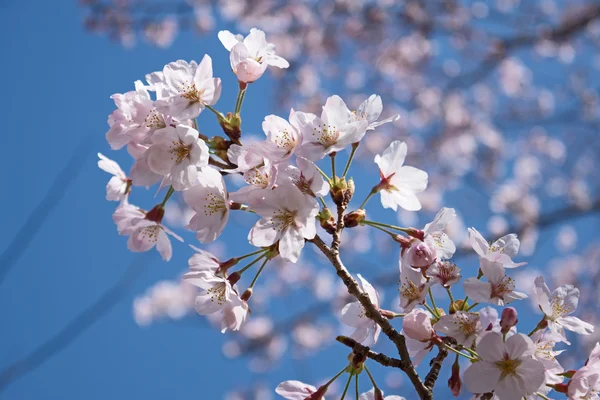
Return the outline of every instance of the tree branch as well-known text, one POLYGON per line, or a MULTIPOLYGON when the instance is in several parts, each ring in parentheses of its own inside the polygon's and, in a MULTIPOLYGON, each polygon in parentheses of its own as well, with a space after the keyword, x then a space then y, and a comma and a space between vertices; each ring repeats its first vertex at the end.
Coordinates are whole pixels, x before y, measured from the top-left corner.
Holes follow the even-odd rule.
POLYGON ((432 399, 431 391, 423 384, 412 363, 409 355, 404 336, 399 334, 393 327, 387 319, 383 317, 379 311, 370 300, 367 294, 361 291, 356 281, 350 274, 343 264, 340 258, 337 250, 329 248, 317 234, 312 241, 330 261, 336 270, 338 275, 341 279, 350 294, 356 297, 365 310, 365 316, 375 322, 381 327, 382 331, 395 345, 402 362, 404 366, 403 370, 411 381, 421 399, 432 399))
MULTIPOLYGON (((440 344, 438 354, 430 362, 431 369, 425 378, 425 385, 429 390, 433 392, 433 388, 438 377, 442 366, 445 359, 448 355, 448 351, 446 347, 440 344)), ((454 343, 455 345, 456 341, 449 337, 443 339, 445 343, 449 345, 454 343)))
POLYGON ((351 348, 354 353, 370 359, 384 366, 389 367, 397 368, 403 370, 407 367, 401 360, 387 356, 382 353, 378 353, 371 351, 369 347, 361 344, 355 340, 349 337, 339 336, 335 339, 346 346, 351 348))

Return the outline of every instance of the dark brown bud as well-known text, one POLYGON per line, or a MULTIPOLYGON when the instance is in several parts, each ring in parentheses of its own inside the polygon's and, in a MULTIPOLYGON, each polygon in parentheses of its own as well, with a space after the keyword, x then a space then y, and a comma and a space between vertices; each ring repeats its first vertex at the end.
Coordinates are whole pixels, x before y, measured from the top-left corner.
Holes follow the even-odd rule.
POLYGON ((355 227, 362 224, 366 217, 366 211, 363 209, 360 209, 353 211, 345 215, 343 219, 344 223, 344 227, 349 228, 355 227))
POLYGON ((238 271, 234 272, 230 275, 229 275, 227 279, 233 287, 240 279, 241 277, 241 275, 238 271))

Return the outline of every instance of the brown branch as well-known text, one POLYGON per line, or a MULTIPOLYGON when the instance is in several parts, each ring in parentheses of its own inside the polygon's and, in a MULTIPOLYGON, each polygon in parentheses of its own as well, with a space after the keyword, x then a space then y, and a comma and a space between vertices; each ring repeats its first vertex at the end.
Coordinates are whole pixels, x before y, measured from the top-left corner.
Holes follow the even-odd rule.
MULTIPOLYGON (((437 355, 430 362, 431 369, 425 378, 425 385, 431 392, 439 375, 443 362, 448 355, 448 349, 443 345, 438 345, 439 351, 437 355)), ((456 342, 455 340, 449 337, 443 339, 444 343, 448 345, 455 344, 456 342)))
POLYGON ((339 336, 335 339, 346 346, 351 348, 354 353, 359 355, 370 359, 384 366, 388 367, 397 368, 403 370, 407 367, 401 360, 387 356, 382 353, 378 353, 371 351, 369 347, 365 346, 353 339, 349 337, 343 336, 339 336))
POLYGON ((385 317, 383 317, 379 311, 370 300, 367 294, 361 291, 356 281, 350 274, 340 259, 338 250, 328 247, 317 234, 312 241, 330 261, 336 270, 338 275, 341 279, 350 294, 356 297, 365 310, 365 316, 373 321, 381 327, 382 331, 395 345, 405 368, 402 369, 410 379, 418 394, 421 399, 432 399, 432 395, 429 389, 422 382, 411 361, 406 344, 404 336, 399 334, 385 317))

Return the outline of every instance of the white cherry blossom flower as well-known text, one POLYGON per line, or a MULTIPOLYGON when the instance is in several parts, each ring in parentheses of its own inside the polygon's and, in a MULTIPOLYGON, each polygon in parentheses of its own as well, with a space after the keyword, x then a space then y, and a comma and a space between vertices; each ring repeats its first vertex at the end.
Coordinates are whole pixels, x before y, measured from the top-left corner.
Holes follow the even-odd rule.
POLYGON ((432 264, 426 271, 426 275, 431 278, 433 283, 438 283, 448 289, 450 286, 459 282, 461 278, 461 269, 455 264, 451 262, 447 261, 437 261, 432 264))
MULTIPOLYGON (((369 346, 376 343, 381 330, 380 326, 365 316, 365 308, 358 301, 347 304, 341 311, 341 322, 356 329, 351 336, 355 340, 369 346)), ((371 284, 359 274, 357 274, 359 286, 363 292, 367 293, 371 302, 378 310, 380 305, 378 294, 371 284)))
POLYGON ((433 339, 437 338, 436 333, 431 323, 431 315, 427 312, 421 309, 416 308, 402 318, 402 328, 404 335, 412 339, 422 342, 431 342, 433 345, 433 339))
POLYGON ((225 30, 219 32, 218 37, 221 42, 230 53, 230 61, 232 70, 237 76, 239 81, 247 83, 254 82, 262 76, 268 66, 272 66, 280 68, 288 68, 289 64, 286 60, 275 54, 275 45, 266 41, 265 33, 258 29, 252 28, 248 36, 244 38, 242 35, 237 35, 225 30))
MULTIPOLYGON (((426 340, 422 341, 414 338, 408 335, 405 331, 403 325, 403 328, 400 332, 401 335, 405 336, 406 345, 410 356, 415 367, 419 366, 428 353, 432 350, 433 344, 430 340, 426 340)), ((428 311, 421 309, 415 309, 410 312, 414 312, 417 317, 422 320, 426 318, 431 320, 432 316, 428 311)), ((416 338, 420 337, 420 335, 415 335, 416 338)), ((429 327, 431 324, 429 322, 429 327)))
POLYGON ((342 99, 338 96, 331 96, 327 100, 324 106, 320 117, 310 113, 296 112, 295 115, 297 128, 301 133, 303 137, 303 141, 298 151, 301 156, 309 160, 314 161, 318 160, 331 153, 340 151, 349 145, 360 141, 366 132, 368 124, 365 120, 352 121, 352 114, 342 99))
POLYGON ((108 121, 110 128, 106 135, 107 140, 113 150, 118 150, 130 142, 139 143, 148 142, 150 137, 157 129, 161 129, 167 126, 170 122, 170 118, 166 117, 161 113, 157 111, 147 89, 141 81, 136 81, 135 86, 136 90, 128 92, 124 94, 115 94, 111 96, 118 108, 109 116, 108 121))
POLYGON ((416 268, 427 268, 433 264, 437 259, 447 259, 451 258, 456 250, 455 244, 453 242, 444 231, 449 223, 455 218, 456 214, 454 209, 450 208, 442 208, 437 214, 433 221, 425 226, 423 231, 419 231, 421 238, 413 238, 408 249, 403 249, 402 253, 403 263, 404 263, 416 268))
POLYGON ((485 258, 481 258, 481 270, 488 281, 484 282, 473 277, 466 279, 463 285, 466 294, 474 301, 482 303, 488 303, 499 306, 503 306, 508 304, 515 300, 523 299, 528 297, 523 293, 514 291, 515 285, 514 280, 505 274, 505 270, 501 263, 497 262, 492 262, 485 258))
POLYGON ((393 122, 400 118, 399 114, 396 114, 384 120, 378 121, 377 120, 381 114, 383 107, 382 101, 379 95, 373 94, 361 104, 356 111, 352 112, 352 120, 366 120, 368 124, 367 130, 373 130, 377 127, 386 123, 393 122))
POLYGON ((188 63, 182 60, 171 63, 165 66, 163 71, 164 81, 164 89, 169 95, 155 101, 156 108, 161 112, 183 120, 197 117, 204 108, 208 105, 214 105, 219 99, 221 92, 221 79, 213 77, 212 60, 209 55, 205 55, 199 65, 194 62, 188 63))
POLYGON ((309 398, 312 400, 325 400, 325 397, 310 397, 317 392, 317 388, 311 385, 306 384, 302 382, 294 380, 288 380, 290 381, 285 381, 279 384, 275 390, 275 392, 284 398, 290 400, 305 400, 309 398))
POLYGON ((468 367, 464 374, 464 382, 467 389, 473 393, 487 393, 493 391, 501 400, 519 400, 523 397, 536 391, 545 382, 544 365, 539 361, 533 358, 535 351, 535 346, 529 337, 523 334, 515 334, 504 342, 501 334, 489 332, 481 340, 477 346, 477 352, 482 359, 468 367))
POLYGON ((252 143, 252 144, 243 146, 232 144, 227 151, 227 158, 238 167, 231 169, 224 170, 231 173, 246 172, 253 168, 260 167, 264 162, 264 152, 259 143, 252 143))
POLYGON ((292 108, 289 118, 289 122, 282 118, 275 115, 270 115, 266 116, 262 124, 263 130, 268 139, 263 143, 268 147, 265 152, 265 156, 275 163, 281 162, 290 158, 296 151, 302 141, 302 136, 296 127, 299 126, 298 117, 292 108))
POLYGON ((457 311, 456 313, 442 316, 435 325, 435 329, 439 332, 456 339, 457 343, 466 347, 471 347, 474 343, 478 335, 482 333, 484 329, 482 325, 478 314, 462 311, 457 311))
POLYGON ((509 234, 502 237, 491 244, 490 245, 475 228, 468 228, 470 244, 480 257, 488 259, 489 261, 501 263, 505 268, 514 268, 527 264, 525 263, 514 263, 511 259, 517 255, 520 245, 519 241, 516 234, 509 234))
POLYGON ((568 396, 569 400, 592 399, 600 399, 600 343, 596 343, 585 365, 576 371, 568 385, 568 396))
POLYGON ((565 329, 572 331, 579 334, 588 335, 594 332, 594 326, 574 316, 570 315, 576 310, 579 300, 580 291, 572 285, 564 285, 557 288, 551 293, 543 277, 539 275, 534 282, 534 288, 535 298, 540 308, 544 314, 550 331, 557 333, 565 343, 569 343, 564 332, 565 329))
POLYGON ((410 211, 417 211, 421 209, 421 203, 415 194, 423 191, 427 187, 428 179, 427 173, 419 169, 412 167, 403 165, 407 152, 407 147, 405 143, 400 141, 393 141, 388 148, 384 151, 382 155, 376 155, 375 162, 379 167, 380 171, 381 181, 378 187, 380 190, 382 204, 384 208, 390 208, 396 211, 398 206, 410 211))
POLYGON ((209 165, 200 169, 198 173, 198 184, 185 191, 183 194, 184 201, 193 209, 195 213, 186 228, 195 231, 197 239, 202 243, 209 243, 215 240, 219 237, 228 221, 230 207, 227 190, 223 179, 220 173, 209 165))
POLYGON ((240 203, 247 203, 249 199, 249 195, 253 192, 268 189, 272 189, 278 176, 278 170, 274 164, 269 160, 265 158, 266 159, 262 159, 262 163, 243 172, 244 179, 247 185, 232 193, 230 195, 231 200, 240 203))
POLYGON ((208 166, 209 152, 208 148, 203 140, 199 138, 198 131, 191 127, 181 124, 176 127, 169 127, 156 132, 152 138, 152 145, 147 151, 147 163, 151 171, 164 177, 162 185, 172 185, 175 190, 179 191, 187 189, 198 183, 198 168, 208 166))
POLYGON ((113 201, 122 201, 127 198, 130 191, 132 182, 118 164, 118 163, 108 158, 100 153, 98 153, 99 160, 98 163, 98 167, 114 176, 109 181, 106 187, 106 199, 113 201))
POLYGON ((249 198, 249 203, 252 210, 262 217, 253 227, 249 234, 248 239, 252 245, 260 247, 267 247, 279 242, 279 251, 282 259, 292 262, 296 262, 305 243, 305 239, 312 239, 316 234, 315 218, 319 210, 319 206, 315 199, 306 196, 295 186, 291 184, 284 184, 272 190, 266 190, 252 193, 249 198))
POLYGON ((297 157, 297 163, 300 168, 298 168, 292 165, 288 165, 280 169, 278 173, 278 184, 283 184, 286 182, 292 182, 303 194, 313 197, 326 197, 330 190, 330 185, 323 178, 316 168, 314 163, 300 157, 297 157))
MULTIPOLYGON (((375 397, 375 388, 373 388, 367 392, 360 394, 358 400, 379 400, 379 399, 375 397)), ((405 400, 403 397, 395 395, 391 395, 383 398, 383 400, 405 400)), ((383 392, 381 392, 382 394, 383 396, 383 392)))
POLYGON ((156 247, 164 261, 170 261, 172 254, 172 249, 170 241, 167 234, 182 242, 184 240, 159 222, 162 220, 161 210, 156 207, 148 213, 139 208, 123 201, 113 214, 113 220, 117 226, 118 234, 129 236, 127 244, 129 250, 136 252, 144 252, 156 247))
POLYGON ((409 312, 417 305, 424 304, 431 282, 428 282, 421 272, 412 268, 409 266, 405 266, 400 263, 400 280, 399 284, 400 306, 404 312, 409 312))

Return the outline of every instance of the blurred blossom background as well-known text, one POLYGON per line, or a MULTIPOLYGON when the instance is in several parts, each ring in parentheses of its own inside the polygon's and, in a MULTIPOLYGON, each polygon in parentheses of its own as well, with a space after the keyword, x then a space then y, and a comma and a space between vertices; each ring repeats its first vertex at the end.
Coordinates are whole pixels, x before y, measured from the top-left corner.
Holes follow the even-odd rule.
MULTIPOLYGON (((242 112, 245 144, 262 137, 261 122, 268 113, 287 117, 290 109, 317 112, 330 94, 339 94, 354 108, 372 93, 383 96, 384 118, 399 112, 401 119, 366 135, 351 171, 358 188, 349 209, 356 208, 379 178, 373 157, 395 139, 408 142, 409 164, 429 172, 429 187, 420 197, 424 207, 420 213, 384 211, 374 199, 368 208, 370 220, 421 227, 443 206, 456 208, 459 217, 449 228, 452 239, 464 247, 467 227, 475 226, 489 239, 517 231, 523 245, 516 261, 527 261, 526 267, 510 271, 520 291, 531 294, 534 277, 543 273, 551 285, 571 283, 583 292, 577 316, 596 325, 600 324, 600 245, 600 74, 600 3, 592 0, 405 0, 339 0, 307 1, 247 0, 66 0, 60 1, 0 0, 0 35, 4 142, 0 149, 3 181, 0 270, 0 399, 104 399, 109 398, 275 400, 274 387, 283 380, 296 379, 317 385, 329 379, 344 365, 348 350, 334 342, 335 335, 350 332, 336 318, 349 296, 324 258, 308 245, 297 264, 270 263, 255 289, 251 318, 239 333, 220 334, 217 325, 193 312, 195 289, 180 281, 197 239, 182 228, 192 215, 181 199, 169 202, 165 222, 187 240, 185 244, 174 242, 173 259, 165 264, 154 251, 139 255, 127 251, 126 238, 118 236, 111 215, 116 204, 105 201, 105 185, 110 177, 95 166, 98 150, 128 169, 132 164, 125 152, 111 152, 104 138, 114 104, 108 96, 133 90, 133 82, 177 59, 199 60, 207 53, 213 58, 215 75, 223 78, 223 93, 216 109, 231 111, 238 87, 229 65, 229 55, 216 37, 219 29, 245 34, 252 27, 263 29, 280 54, 291 62, 288 70, 272 70, 249 87, 242 112)), ((398 246, 380 232, 360 227, 346 230, 342 255, 351 273, 361 273, 381 291, 383 307, 397 310, 398 246)), ((220 240, 204 248, 223 258, 252 249, 245 239, 255 217, 235 212, 220 240)), ((415 397, 399 371, 371 366, 386 393, 415 397)), ((574 337, 576 350, 561 360, 565 368, 580 364, 600 335, 574 337)), ((534 304, 525 299, 518 306, 521 330, 529 331, 541 317, 534 304)), ((476 275, 477 257, 466 247, 454 257, 464 275, 476 275)), ((220 131, 211 113, 199 116, 200 132, 212 137, 220 131)), ((148 208, 157 202, 153 193, 134 189, 132 202, 148 208)), ((448 362, 436 387, 438 398, 452 398, 444 383, 450 375, 448 362)), ((375 350, 389 353, 393 347, 383 338, 375 350)), ((437 292, 438 303, 447 306, 445 293, 437 292)), ((361 391, 369 390, 366 378, 361 391)))

